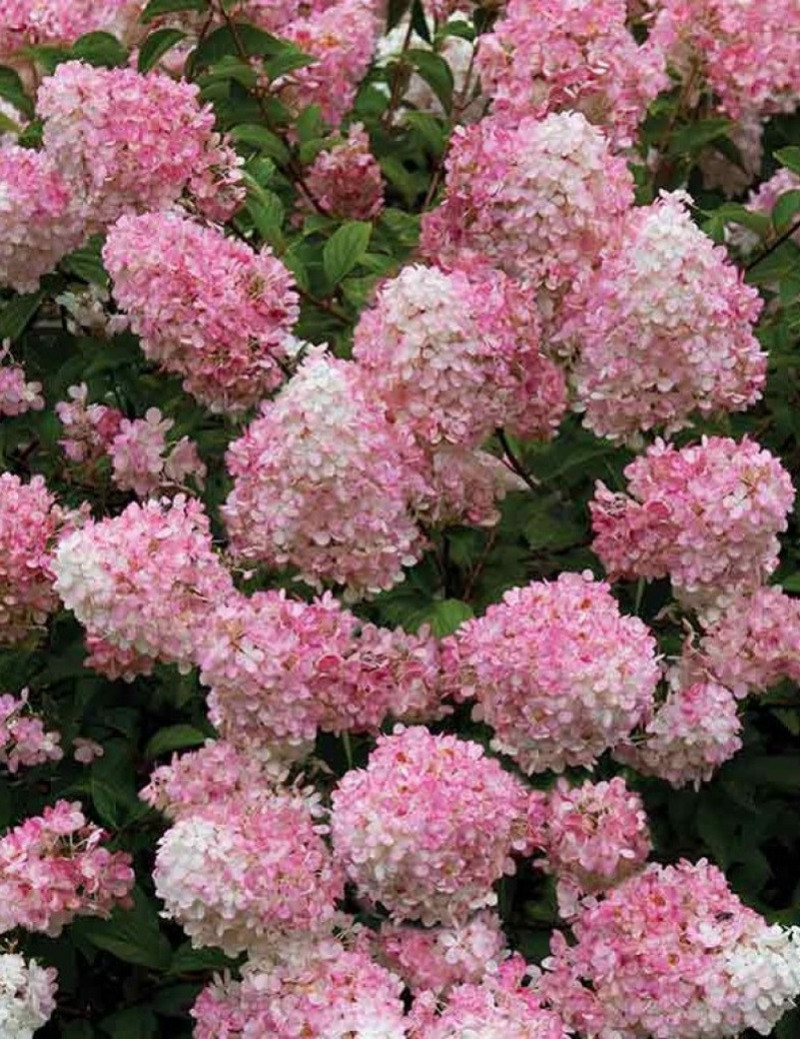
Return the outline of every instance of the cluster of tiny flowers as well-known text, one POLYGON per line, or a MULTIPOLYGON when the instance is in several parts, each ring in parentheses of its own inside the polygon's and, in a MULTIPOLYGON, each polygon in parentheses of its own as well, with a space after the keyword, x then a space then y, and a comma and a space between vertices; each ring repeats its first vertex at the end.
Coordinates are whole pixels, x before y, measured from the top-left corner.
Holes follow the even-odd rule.
POLYGON ((210 107, 200 107, 198 86, 154 72, 144 76, 129 68, 100 68, 72 60, 62 64, 42 82, 37 95, 37 112, 44 120, 44 152, 60 171, 78 201, 85 230, 103 231, 123 214, 170 207, 186 189, 195 194, 201 207, 211 193, 211 219, 227 219, 241 201, 242 193, 234 183, 238 160, 214 130, 214 114, 210 107))
POLYGON ((34 960, 27 961, 19 954, 11 952, 0 952, 0 1035, 15 1040, 29 1040, 48 1020, 56 1007, 57 974, 54 968, 43 968, 34 960))
POLYGON ((567 765, 592 766, 603 751, 623 739, 644 717, 652 703, 659 674, 655 641, 639 618, 622 616, 606 582, 595 582, 588 573, 562 573, 555 582, 537 582, 507 591, 501 603, 491 605, 482 617, 468 621, 445 644, 444 658, 448 673, 447 681, 459 698, 477 697, 474 716, 486 721, 496 732, 492 747, 515 758, 525 773, 562 769, 567 765))
POLYGON ((0 54, 10 55, 26 46, 49 45, 70 45, 87 33, 101 31, 121 36, 135 21, 143 5, 141 0, 0 0, 0 54))
POLYGON ((124 653, 131 650, 188 669, 193 665, 195 644, 215 603, 230 596, 233 581, 212 549, 208 520, 200 503, 178 494, 169 504, 152 499, 142 504, 132 503, 119 516, 89 523, 60 540, 54 556, 55 587, 66 608, 72 610, 91 636, 98 636, 124 653))
POLYGON ((539 321, 532 295, 499 271, 483 268, 445 272, 433 267, 410 265, 381 287, 373 307, 363 312, 354 333, 354 358, 364 368, 393 419, 412 429, 424 443, 436 446, 441 441, 473 448, 479 446, 497 427, 505 425, 525 436, 553 436, 567 407, 563 372, 541 354, 539 321))
POLYGON ((124 416, 118 409, 99 403, 88 404, 88 389, 86 384, 68 387, 69 399, 55 403, 55 411, 66 435, 58 441, 69 461, 79 464, 92 465, 108 455, 112 443, 120 429, 124 416))
POLYGON ((790 597, 777 587, 764 587, 755 591, 752 596, 736 598, 722 616, 703 636, 699 648, 701 661, 710 674, 740 697, 752 692, 760 693, 784 679, 800 682, 800 600, 790 597))
POLYGON ((219 946, 232 956, 246 950, 272 956, 278 954, 288 938, 310 936, 331 927, 336 900, 343 897, 343 874, 334 862, 322 836, 327 829, 315 821, 310 808, 300 794, 249 790, 246 800, 219 801, 181 815, 159 841, 153 876, 157 895, 164 901, 166 913, 183 926, 195 946, 219 946))
POLYGON ((541 990, 564 1017, 569 1027, 586 1037, 735 1037, 750 1029, 766 1035, 800 993, 800 930, 770 926, 732 893, 722 872, 703 859, 694 865, 683 861, 674 866, 652 865, 611 891, 607 897, 587 906, 572 924, 575 944, 570 946, 560 932, 554 935, 541 990))
MULTIPOLYGON (((763 182, 754 190, 749 193, 746 206, 752 213, 770 217, 777 202, 786 193, 800 191, 800 176, 789 169, 780 168, 773 176, 763 182)), ((753 231, 735 225, 727 229, 728 240, 743 252, 750 252, 759 242, 759 237, 753 231)), ((796 244, 800 240, 796 231, 792 238, 796 244)), ((776 231, 783 231, 781 227, 776 231)))
POLYGON ((392 735, 380 737, 365 769, 351 771, 342 778, 332 796, 331 833, 336 854, 362 895, 384 905, 394 919, 420 919, 425 924, 464 922, 473 911, 497 903, 491 886, 505 873, 514 873, 513 853, 526 852, 525 791, 518 780, 485 754, 482 746, 447 735, 435 736, 423 727, 397 728, 392 735))
POLYGON ((194 814, 197 810, 226 803, 241 804, 251 797, 253 791, 264 790, 286 779, 286 771, 271 762, 265 763, 236 748, 223 740, 208 741, 201 749, 174 756, 170 764, 158 767, 152 773, 148 784, 139 794, 143 800, 173 820, 194 814))
POLYGON ((529 971, 519 955, 515 955, 496 972, 488 975, 479 983, 465 983, 452 989, 443 1008, 433 992, 422 993, 416 998, 410 1014, 410 1026, 407 1036, 414 1038, 435 1038, 439 1040, 464 1040, 468 1038, 530 1038, 547 1037, 553 1040, 566 1040, 568 1035, 560 1015, 543 1007, 541 998, 535 986, 523 984, 524 975, 529 971))
POLYGON ((44 400, 41 395, 42 384, 38 382, 28 381, 24 368, 17 363, 3 364, 8 355, 8 344, 4 344, 0 352, 0 416, 15 416, 23 414, 31 410, 41 410, 44 406, 44 400))
POLYGON ((344 585, 351 596, 376 593, 402 580, 404 567, 417 563, 424 542, 411 513, 411 502, 419 495, 417 473, 410 467, 411 435, 390 424, 373 398, 358 366, 313 351, 272 403, 262 405, 261 415, 228 450, 227 465, 235 485, 223 509, 232 548, 241 558, 261 561, 273 567, 295 566, 304 580, 317 587, 324 581, 344 585))
POLYGON ((545 855, 535 863, 580 893, 594 893, 612 887, 640 869, 651 850, 646 814, 640 795, 628 789, 621 776, 610 781, 588 782, 574 788, 562 777, 550 792, 532 792, 528 812, 532 844, 545 855))
POLYGON ((762 306, 757 291, 745 285, 723 248, 718 248, 692 221, 681 193, 663 196, 651 206, 634 209, 622 219, 618 244, 606 251, 597 270, 573 292, 564 305, 570 316, 558 335, 573 339, 579 353, 574 373, 577 409, 585 413, 584 424, 596 434, 618 440, 630 439, 640 431, 662 426, 669 434, 687 425, 692 412, 743 411, 760 398, 766 375, 766 357, 752 331, 762 306))
POLYGON ((380 214, 383 208, 383 180, 379 164, 370 150, 369 138, 361 124, 355 123, 350 126, 346 139, 331 149, 321 152, 305 174, 305 187, 318 207, 328 214, 342 220, 372 220, 380 214))
POLYGON ((447 160, 446 190, 442 204, 423 218, 421 243, 426 256, 448 262, 467 250, 477 252, 493 265, 553 292, 564 289, 588 264, 606 242, 618 217, 633 203, 633 185, 625 161, 611 154, 604 136, 578 112, 552 114, 541 120, 529 117, 513 122, 491 116, 468 128, 456 127, 447 160))
POLYGON ((796 31, 797 6, 795 0, 778 0, 766 4, 758 0, 659 0, 659 11, 650 35, 651 44, 665 52, 668 60, 684 77, 700 75, 716 98, 720 110, 733 119, 755 114, 764 116, 793 111, 800 98, 800 35, 796 31))
POLYGON ((482 36, 477 62, 484 88, 492 98, 494 109, 510 117, 541 116, 564 109, 581 111, 590 121, 606 129, 616 146, 629 146, 650 102, 668 85, 663 54, 657 47, 637 44, 626 26, 626 0, 547 0, 532 5, 529 0, 510 0, 491 33, 482 36))
POLYGON ((132 491, 139 497, 144 498, 163 488, 182 488, 188 477, 201 489, 206 475, 206 467, 199 457, 195 443, 184 437, 168 446, 166 436, 174 425, 174 420, 162 418, 159 408, 149 408, 143 419, 130 420, 122 418, 119 431, 109 446, 109 453, 112 463, 112 479, 119 489, 132 491))
POLYGON ((795 494, 788 474, 776 457, 746 437, 740 442, 721 437, 703 437, 701 443, 679 448, 658 439, 649 449, 625 468, 629 494, 613 493, 599 481, 590 508, 595 536, 592 546, 613 579, 619 577, 655 578, 669 576, 675 596, 682 603, 710 617, 736 595, 753 591, 776 569, 780 545, 776 534, 785 530, 795 494))
POLYGON ((183 388, 214 412, 238 412, 258 404, 284 381, 283 367, 289 362, 292 342, 288 336, 300 313, 292 275, 266 246, 258 253, 242 242, 226 237, 219 228, 201 225, 175 211, 123 217, 111 228, 102 255, 114 283, 113 292, 116 303, 126 311, 133 331, 139 335, 144 354, 167 371, 183 377, 183 388))
POLYGON ((59 731, 46 731, 41 719, 29 709, 26 689, 18 698, 10 694, 0 694, 0 765, 14 775, 21 767, 28 767, 38 765, 48 761, 58 761, 64 755, 59 745, 61 737, 59 731))
POLYGON ((88 653, 84 662, 85 666, 112 680, 122 679, 127 682, 131 682, 139 676, 151 675, 157 661, 153 656, 139 652, 133 647, 120 647, 91 632, 86 632, 85 642, 88 653))
POLYGON ((52 559, 51 554, 52 545, 63 523, 64 517, 41 476, 34 476, 26 485, 16 475, 7 472, 0 474, 0 645, 8 645, 24 639, 32 629, 41 626, 58 604, 58 597, 53 589, 52 559))
POLYGON ((73 213, 71 191, 56 160, 43 152, 5 143, 0 149, 0 286, 9 286, 20 292, 36 291, 41 276, 52 269, 62 257, 80 244, 84 234, 82 221, 73 213))
POLYGON ((344 1037, 367 1040, 405 1036, 406 1020, 401 996, 403 985, 398 977, 374 961, 360 948, 348 950, 340 943, 329 941, 310 946, 303 955, 283 964, 261 964, 257 961, 244 967, 242 981, 216 980, 202 991, 191 1012, 196 1021, 194 1037, 207 1039, 265 1037, 344 1037))
POLYGON ((492 910, 481 910, 462 925, 442 925, 425 928, 403 923, 385 922, 377 935, 374 945, 379 960, 400 976, 413 994, 429 991, 440 995, 463 983, 479 983, 487 973, 495 971, 500 963, 509 956, 506 939, 499 916, 492 910))
POLYGON ((741 747, 741 723, 738 717, 736 701, 730 690, 715 682, 700 681, 682 685, 673 685, 664 701, 646 722, 641 735, 620 744, 613 752, 616 759, 634 767, 639 773, 660 777, 676 788, 691 784, 698 788, 702 782, 709 780, 718 767, 735 755, 741 747))
POLYGON ((78 916, 107 917, 116 905, 130 906, 129 894, 134 880, 130 857, 126 852, 110 852, 102 843, 106 837, 105 832, 87 821, 79 804, 60 800, 53 806, 45 807, 42 816, 30 818, 0 838, 0 934, 19 927, 57 937, 64 927, 78 916))

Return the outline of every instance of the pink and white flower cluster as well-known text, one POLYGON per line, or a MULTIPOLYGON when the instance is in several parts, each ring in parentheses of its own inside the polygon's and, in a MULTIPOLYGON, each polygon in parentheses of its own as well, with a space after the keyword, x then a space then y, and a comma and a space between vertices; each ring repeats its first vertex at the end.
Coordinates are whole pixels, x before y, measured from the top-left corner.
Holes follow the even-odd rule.
POLYGON ((41 718, 30 709, 27 690, 23 690, 19 698, 9 694, 0 694, 0 765, 12 774, 17 773, 20 767, 29 767, 49 761, 59 761, 63 755, 60 745, 60 732, 53 730, 47 731, 41 718))
POLYGON ((0 952, 0 1035, 28 1040, 48 1021, 56 1006, 55 997, 57 972, 52 968, 43 968, 34 960, 27 961, 21 954, 13 952, 0 952))

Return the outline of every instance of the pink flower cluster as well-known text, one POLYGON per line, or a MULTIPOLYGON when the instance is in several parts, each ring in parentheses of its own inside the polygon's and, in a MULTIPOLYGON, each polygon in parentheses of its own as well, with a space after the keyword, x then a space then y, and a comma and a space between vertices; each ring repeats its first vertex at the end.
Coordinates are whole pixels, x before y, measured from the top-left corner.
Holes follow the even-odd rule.
POLYGON ((69 45, 87 33, 101 31, 121 36, 135 21, 143 4, 140 0, 0 0, 0 54, 10 55, 28 45, 69 45))
POLYGON ((31 817, 0 838, 0 934, 19 927, 56 937, 77 916, 107 917, 115 905, 130 906, 128 895, 135 879, 128 854, 124 852, 110 852, 102 843, 106 837, 105 831, 87 822, 79 804, 60 800, 53 806, 45 807, 42 816, 31 817))
POLYGON ((64 756, 59 744, 61 737, 59 731, 46 731, 42 720, 30 710, 27 690, 23 690, 19 698, 9 694, 0 694, 0 765, 12 774, 17 773, 20 767, 30 767, 49 761, 58 761, 64 756))
POLYGON ((53 588, 52 560, 51 553, 54 542, 64 522, 64 515, 46 486, 42 476, 34 476, 26 485, 14 473, 0 473, 0 645, 8 645, 23 640, 35 629, 43 625, 47 617, 58 606, 58 597, 53 588))
POLYGON ((497 427, 505 425, 527 437, 552 437, 567 407, 563 372, 541 353, 539 319, 531 294, 501 272, 482 267, 446 273, 434 267, 410 265, 381 287, 373 307, 362 312, 355 330, 353 357, 364 368, 392 419, 413 430, 423 443, 434 446, 444 442, 476 449, 497 427))
POLYGON ((445 196, 440 206, 423 217, 421 246, 426 257, 441 262, 457 261, 464 251, 472 251, 509 274, 530 281, 539 291, 561 292, 585 269, 608 239, 619 216, 633 204, 633 184, 624 159, 613 156, 603 135, 578 112, 554 113, 541 120, 527 116, 515 123, 495 115, 467 128, 456 127, 448 154, 445 196))
POLYGON ((626 25, 626 0, 547 0, 533 4, 528 0, 510 0, 492 32, 481 37, 477 63, 485 91, 492 97, 494 111, 511 118, 532 115, 541 118, 553 111, 576 110, 605 129, 616 146, 628 147, 651 101, 668 85, 663 52, 649 44, 638 45, 626 25))
MULTIPOLYGON (((0 416, 15 416, 23 414, 31 410, 40 410, 44 408, 44 400, 41 394, 42 384, 38 382, 28 381, 24 368, 18 364, 0 364, 0 416)), ((0 350, 0 362, 5 361, 8 352, 7 348, 0 350)))
POLYGON ((621 777, 595 783, 588 781, 574 788, 562 777, 549 792, 533 791, 529 802, 528 815, 532 844, 545 855, 534 862, 539 866, 579 893, 596 893, 612 887, 640 869, 652 850, 642 797, 629 789, 621 777))
POLYGON ((411 512, 411 504, 420 492, 421 480, 409 463, 413 449, 410 434, 388 423, 357 366, 316 351, 310 354, 273 402, 262 405, 261 416, 250 425, 243 437, 229 445, 226 463, 235 485, 223 509, 232 548, 243 559, 258 560, 276 568, 292 564, 307 583, 319 587, 324 580, 342 585, 351 596, 376 593, 402 579, 404 567, 416 563, 424 543, 411 512))
POLYGON ((507 591, 501 603, 491 605, 483 616, 466 622, 445 644, 446 681, 458 698, 477 697, 475 716, 486 721, 496 732, 492 747, 513 757, 526 773, 563 769, 567 765, 592 766, 603 751, 621 741, 644 717, 652 703, 659 674, 655 641, 639 618, 622 616, 607 583, 594 581, 588 573, 562 573, 555 582, 537 582, 507 591))
POLYGON ((423 727, 397 728, 391 736, 380 736, 365 769, 350 771, 342 778, 332 796, 331 834, 336 855, 361 894, 384 905, 394 919, 420 919, 425 925, 463 923, 473 911, 497 903, 491 886, 505 873, 514 873, 513 854, 526 852, 525 791, 521 783, 494 760, 485 756, 482 746, 447 735, 435 736, 423 727))
POLYGON ((380 166, 370 150, 370 142, 362 124, 354 123, 349 128, 346 138, 329 150, 321 151, 305 175, 305 185, 318 206, 325 212, 341 220, 374 220, 383 210, 383 196, 384 186, 380 166))
POLYGON ((143 419, 121 420, 118 432, 109 446, 109 452, 112 462, 112 480, 122 490, 131 490, 139 497, 144 498, 162 489, 183 488, 188 477, 202 490, 207 468, 198 455, 196 445, 185 436, 168 446, 166 436, 174 425, 174 420, 162 418, 159 408, 149 408, 143 419))
POLYGON ((709 780, 718 767, 733 756, 742 747, 741 724, 737 712, 736 700, 730 690, 716 682, 698 681, 685 684, 674 682, 663 703, 646 719, 642 734, 620 744, 613 752, 615 759, 635 768, 639 773, 661 777, 677 789, 692 783, 697 789, 703 781, 709 780))
POLYGON ((693 865, 683 860, 675 866, 652 865, 585 909, 572 924, 576 944, 570 945, 561 933, 554 934, 541 992, 565 1018, 569 1028, 586 1037, 737 1037, 750 1028, 766 1036, 791 1004, 800 984, 800 930, 770 926, 732 893, 722 872, 703 860, 693 865))
POLYGON ((617 243, 604 251, 598 268, 575 289, 564 304, 569 316, 558 336, 571 340, 579 353, 574 372, 577 409, 585 413, 584 424, 599 435, 618 440, 632 439, 640 431, 662 426, 668 434, 687 425, 693 412, 743 411, 760 398, 766 375, 766 357, 752 331, 762 306, 756 290, 743 284, 740 273, 691 219, 682 194, 663 195, 653 206, 634 209, 621 220, 617 243))
POLYGON ((328 830, 317 822, 300 794, 274 793, 257 789, 248 791, 246 800, 220 801, 182 814, 160 840, 153 876, 157 895, 164 901, 166 913, 181 924, 195 946, 219 946, 232 956, 244 950, 272 956, 281 954, 292 940, 305 940, 332 927, 336 900, 343 897, 343 876, 321 836, 328 830))
POLYGON ((55 999, 57 974, 54 968, 43 968, 34 960, 26 961, 21 954, 11 952, 0 952, 0 1035, 27 1040, 46 1023, 55 1009, 55 999))
POLYGON ((233 581, 211 548, 209 522, 199 502, 177 495, 170 503, 153 500, 129 505, 119 516, 90 522, 60 540, 54 557, 55 588, 67 608, 73 611, 90 636, 102 638, 109 649, 117 647, 124 657, 131 652, 177 665, 187 672, 194 662, 194 648, 215 603, 230 596, 233 581))
POLYGON ((725 437, 703 437, 702 443, 679 448, 659 440, 625 469, 629 494, 612 493, 599 481, 590 508, 595 536, 593 547, 612 577, 670 577, 675 595, 682 604, 710 616, 737 594, 755 591, 777 567, 779 548, 777 534, 785 529, 795 493, 788 473, 773 455, 745 437, 740 443, 725 437))
POLYGON ((499 915, 492 910, 481 910, 462 925, 439 925, 427 928, 404 923, 385 922, 377 935, 374 944, 378 959, 401 977, 413 995, 429 990, 438 996, 463 983, 479 984, 486 974, 497 970, 498 965, 510 955, 499 915))
POLYGON ((56 402, 55 411, 66 435, 59 443, 68 459, 77 464, 93 465, 107 455, 124 419, 122 412, 112 406, 96 403, 88 404, 88 387, 84 383, 68 388, 69 400, 56 402))
POLYGON ((258 254, 246 244, 226 237, 221 230, 195 222, 175 211, 123 217, 111 228, 103 252, 104 262, 114 282, 114 299, 128 314, 132 330, 139 335, 144 354, 170 372, 184 378, 184 388, 214 412, 238 412, 255 406, 281 384, 295 346, 289 334, 300 313, 293 278, 266 246, 258 254))
POLYGON ((406 1020, 401 996, 403 985, 398 977, 376 963, 360 948, 348 950, 340 943, 329 941, 308 949, 302 957, 284 964, 250 964, 245 967, 241 981, 218 980, 202 990, 191 1013, 196 1020, 195 1037, 209 1039, 263 1037, 347 1037, 359 1039, 405 1036, 406 1020))

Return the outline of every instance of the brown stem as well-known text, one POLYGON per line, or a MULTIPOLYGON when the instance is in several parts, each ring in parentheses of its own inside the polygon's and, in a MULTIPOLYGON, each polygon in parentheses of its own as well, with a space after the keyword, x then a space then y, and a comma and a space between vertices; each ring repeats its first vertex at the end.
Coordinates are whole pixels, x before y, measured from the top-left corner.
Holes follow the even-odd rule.
POLYGON ((536 491, 538 488, 539 484, 526 470, 514 452, 510 444, 503 428, 499 427, 496 431, 496 435, 500 443, 509 465, 514 471, 525 483, 530 489, 536 491))

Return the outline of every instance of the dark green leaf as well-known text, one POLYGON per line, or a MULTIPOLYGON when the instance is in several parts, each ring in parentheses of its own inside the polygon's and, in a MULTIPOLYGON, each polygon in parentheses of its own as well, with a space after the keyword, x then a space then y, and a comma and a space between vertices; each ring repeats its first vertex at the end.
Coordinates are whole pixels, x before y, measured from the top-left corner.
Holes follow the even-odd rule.
POLYGON ((186 11, 196 11, 201 12, 209 9, 209 0, 150 0, 140 16, 140 21, 146 24, 165 14, 186 11))
POLYGON ((332 287, 337 285, 362 259, 367 250, 372 231, 372 224, 355 221, 342 225, 325 244, 323 251, 323 265, 326 277, 332 287))
POLYGON ((673 134, 668 145, 667 154, 672 157, 688 153, 695 154, 717 139, 724 136, 734 125, 731 120, 723 118, 713 118, 698 121, 689 125, 678 128, 673 134))
POLYGON ((208 738, 208 734, 188 724, 176 724, 159 730, 148 742, 145 752, 146 758, 155 758, 167 752, 187 748, 201 746, 208 738))
POLYGON ((33 103, 26 93, 23 82, 16 70, 7 66, 0 66, 0 97, 8 101, 18 109, 27 117, 31 118, 34 113, 33 103))
POLYGON ((192 73, 214 64, 225 56, 236 56, 240 58, 264 56, 273 57, 288 49, 295 49, 291 44, 284 42, 254 26, 242 23, 235 23, 231 26, 227 25, 222 26, 211 33, 198 45, 192 57, 192 73))
POLYGON ((71 50, 71 56, 95 66, 115 67, 125 65, 128 58, 127 52, 117 38, 106 32, 92 32, 83 36, 76 41, 71 50))
POLYGON ((788 228, 791 223, 795 220, 800 209, 800 190, 795 189, 784 193, 779 197, 772 210, 772 221, 776 230, 780 232, 788 228))
POLYGON ((800 174, 800 147, 796 146, 791 146, 779 150, 774 153, 775 157, 782 166, 795 173, 800 174))
POLYGON ((456 599, 447 599, 433 602, 424 621, 430 625, 433 635, 440 638, 450 635, 464 622, 474 616, 472 609, 467 603, 456 599))
POLYGON ((432 51, 411 48, 405 52, 405 59, 411 62, 421 77, 431 87, 446 113, 451 110, 454 85, 453 76, 448 64, 442 56, 432 51))
POLYGON ((271 82, 293 71, 316 63, 318 59, 295 48, 287 48, 283 52, 265 62, 265 72, 271 82))
POLYGON ((37 311, 45 295, 43 291, 17 295, 5 304, 0 314, 0 341, 5 339, 16 340, 22 333, 37 311))
POLYGON ((144 1005, 139 1005, 113 1013, 103 1019, 100 1024, 102 1029, 111 1037, 118 1038, 141 1038, 141 1040, 148 1040, 157 1036, 158 1024, 156 1016, 152 1009, 144 1005))
POLYGON ((290 156, 289 150, 279 136, 265 127, 257 124, 242 124, 231 129, 231 135, 235 141, 252 146, 281 163, 287 162, 290 156))
POLYGON ((166 53, 182 40, 186 38, 186 33, 180 30, 172 28, 162 28, 150 34, 141 46, 138 58, 138 70, 143 73, 154 67, 166 53))
POLYGON ((82 930, 86 939, 95 946, 112 954, 125 962, 159 970, 168 969, 172 956, 170 945, 160 931, 158 914, 138 887, 134 892, 134 907, 129 910, 117 909, 107 921, 88 921, 82 930))

